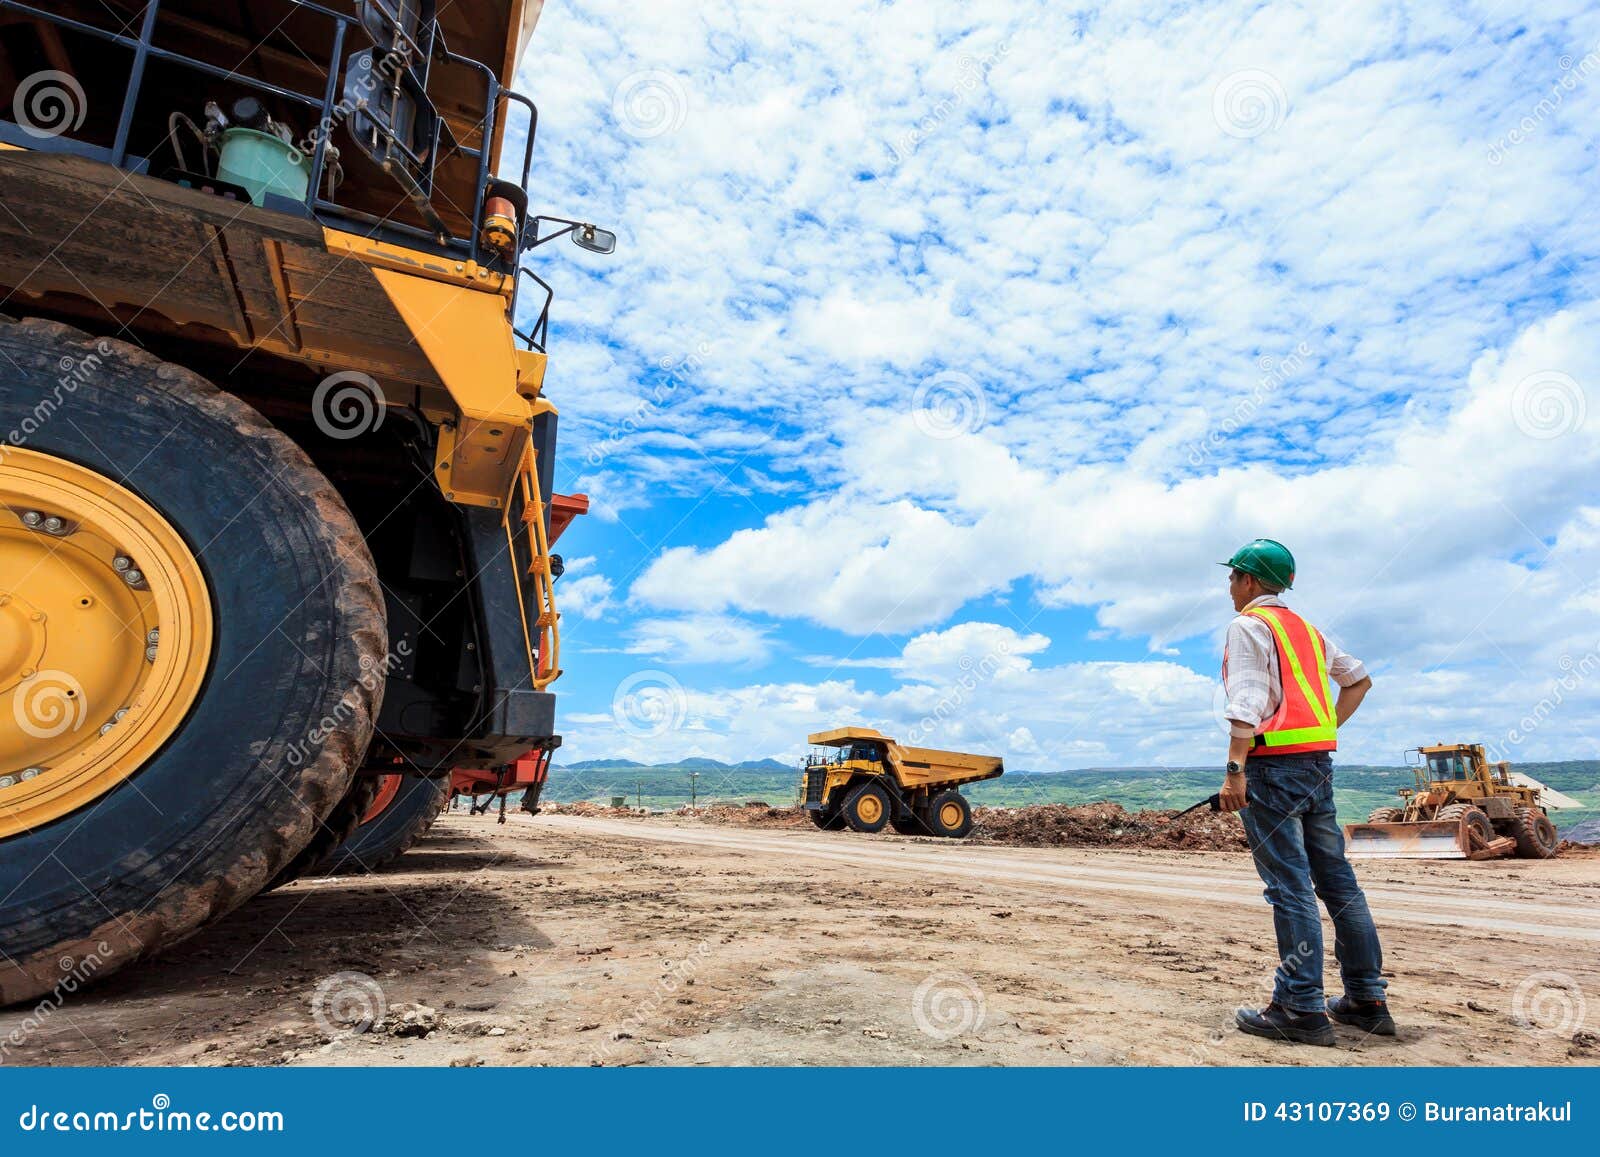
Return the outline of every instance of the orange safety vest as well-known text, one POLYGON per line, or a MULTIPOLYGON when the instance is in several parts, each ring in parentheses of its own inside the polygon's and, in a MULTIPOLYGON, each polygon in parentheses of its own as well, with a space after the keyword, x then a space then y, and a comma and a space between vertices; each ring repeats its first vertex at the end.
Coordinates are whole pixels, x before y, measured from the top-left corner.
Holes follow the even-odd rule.
MULTIPOLYGON (((1267 749, 1274 754, 1333 751, 1337 749, 1336 734, 1337 722, 1330 690, 1323 640, 1319 631, 1295 613, 1282 606, 1258 606, 1243 612, 1263 619, 1270 626, 1276 649, 1281 687, 1281 704, 1275 715, 1258 725, 1253 749, 1267 749)), ((1227 673, 1227 653, 1223 658, 1224 679, 1227 673)))

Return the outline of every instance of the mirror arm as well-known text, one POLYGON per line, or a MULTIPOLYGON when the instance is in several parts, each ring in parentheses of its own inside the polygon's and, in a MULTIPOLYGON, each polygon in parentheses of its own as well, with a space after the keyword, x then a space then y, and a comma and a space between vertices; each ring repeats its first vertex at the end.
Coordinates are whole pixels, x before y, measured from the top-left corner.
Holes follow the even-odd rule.
POLYGON ((570 234, 582 226, 583 222, 543 215, 529 219, 528 224, 532 232, 531 238, 525 228, 523 248, 525 252, 546 243, 570 234), (543 237, 539 236, 539 222, 547 222, 566 226, 543 237))

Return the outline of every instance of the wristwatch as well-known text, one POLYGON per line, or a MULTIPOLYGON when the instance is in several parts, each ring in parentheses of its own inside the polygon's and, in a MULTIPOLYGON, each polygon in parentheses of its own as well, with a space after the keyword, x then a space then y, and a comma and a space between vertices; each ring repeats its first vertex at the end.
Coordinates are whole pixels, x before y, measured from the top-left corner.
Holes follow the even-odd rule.
POLYGON ((1230 760, 1226 766, 1226 771, 1228 775, 1237 774, 1242 774, 1243 770, 1243 765, 1236 761, 1230 760))

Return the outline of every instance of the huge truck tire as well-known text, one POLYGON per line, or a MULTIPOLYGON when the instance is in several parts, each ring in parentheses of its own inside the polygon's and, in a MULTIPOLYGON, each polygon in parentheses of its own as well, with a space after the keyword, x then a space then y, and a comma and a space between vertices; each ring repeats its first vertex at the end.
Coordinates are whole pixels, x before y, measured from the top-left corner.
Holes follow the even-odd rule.
POLYGON ((1548 858, 1556 854, 1560 841, 1556 828, 1545 812, 1533 807, 1518 807, 1516 811, 1514 833, 1517 845, 1516 854, 1523 858, 1548 858))
POLYGON ((373 561, 346 504, 300 449, 249 407, 196 375, 127 345, 47 322, 0 320, 0 909, 0 1004, 83 986, 182 939, 247 900, 290 863, 346 795, 365 752, 383 691, 386 622, 373 561))
POLYGON ((828 831, 841 830, 845 825, 841 802, 844 788, 834 792, 834 800, 817 809, 808 810, 808 814, 816 827, 828 831))
POLYGON ((851 789, 843 804, 842 815, 850 829, 857 832, 870 834, 879 832, 887 824, 892 808, 888 794, 882 786, 875 781, 869 780, 851 789))
POLYGON ((933 796, 923 814, 923 818, 931 834, 947 838, 964 838, 971 832, 974 823, 970 802, 958 790, 948 789, 933 796))
POLYGON ((310 841, 269 883, 262 891, 270 891, 304 876, 318 872, 325 861, 358 831, 377 797, 380 777, 357 774, 348 790, 327 817, 319 824, 310 841))
POLYGON ((426 834, 444 808, 448 796, 447 781, 408 775, 403 777, 399 790, 383 809, 365 820, 350 839, 340 846, 328 860, 317 867, 316 871, 330 874, 359 874, 373 872, 397 859, 426 834))

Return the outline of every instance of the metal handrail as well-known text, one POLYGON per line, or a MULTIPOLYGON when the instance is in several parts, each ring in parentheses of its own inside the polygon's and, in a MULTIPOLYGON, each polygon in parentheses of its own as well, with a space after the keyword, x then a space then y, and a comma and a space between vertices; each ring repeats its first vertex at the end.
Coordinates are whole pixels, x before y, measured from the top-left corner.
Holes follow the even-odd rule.
MULTIPOLYGON (((456 151, 478 162, 478 179, 472 212, 473 232, 468 238, 440 238, 425 230, 345 206, 321 196, 330 132, 324 130, 353 111, 341 109, 338 80, 343 70, 346 33, 351 25, 360 26, 359 16, 336 11, 310 0, 285 0, 294 7, 333 21, 333 40, 323 93, 314 95, 250 77, 162 47, 153 42, 162 0, 147 0, 137 37, 44 10, 24 0, 0 0, 0 10, 10 11, 122 47, 134 54, 110 156, 112 166, 126 168, 129 139, 148 62, 152 59, 171 63, 315 110, 318 124, 305 205, 310 215, 333 224, 350 221, 370 227, 372 236, 385 231, 482 264, 484 256, 481 241, 491 148, 501 102, 517 102, 529 108, 530 120, 520 183, 525 190, 530 173, 538 110, 529 98, 501 85, 495 71, 484 63, 443 48, 433 55, 481 74, 485 89, 485 115, 475 127, 480 135, 477 149, 458 144, 456 151)), ((428 195, 434 196, 433 177, 439 162, 438 134, 443 121, 440 117, 435 124, 435 141, 428 158, 428 195)), ((442 38, 429 36, 428 43, 442 44, 442 38)), ((421 51, 407 35, 407 45, 421 51)), ((432 55, 426 61, 431 72, 432 55)))
POLYGON ((517 473, 502 510, 502 518, 514 571, 518 562, 512 511, 519 493, 522 500, 521 520, 525 525, 531 556, 527 572, 534 578, 535 612, 531 629, 520 577, 516 581, 518 604, 522 619, 531 679, 535 690, 541 691, 561 676, 559 614, 556 609, 543 499, 533 447, 525 447, 517 473))
POLYGON ((545 352, 548 335, 549 312, 554 296, 554 291, 552 286, 526 265, 519 265, 517 285, 514 289, 512 304, 513 333, 526 344, 529 349, 545 352), (522 276, 528 276, 544 290, 545 296, 538 318, 532 328, 527 333, 515 327, 515 305, 520 296, 520 281, 522 276))

